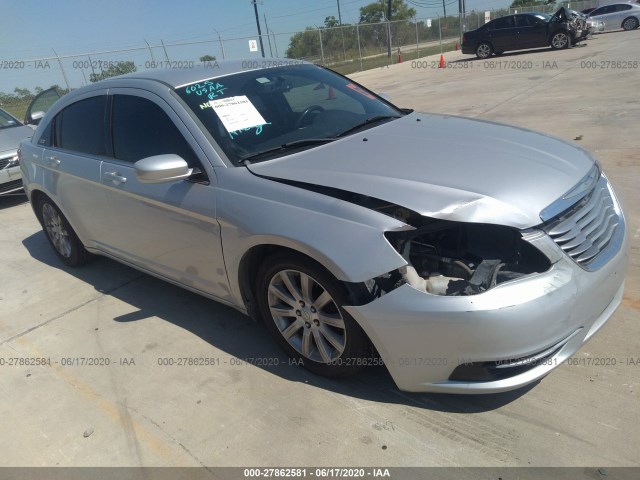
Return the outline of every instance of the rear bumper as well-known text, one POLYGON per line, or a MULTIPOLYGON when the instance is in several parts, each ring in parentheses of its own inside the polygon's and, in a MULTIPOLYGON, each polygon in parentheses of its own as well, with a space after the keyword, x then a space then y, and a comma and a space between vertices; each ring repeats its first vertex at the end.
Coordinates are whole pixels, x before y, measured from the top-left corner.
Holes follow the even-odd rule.
POLYGON ((473 47, 464 45, 461 45, 461 52, 464 54, 475 54, 475 50, 473 47))
MULTIPOLYGON (((405 391, 456 393, 493 393, 516 389, 544 377, 578 350, 609 319, 621 302, 628 261, 628 240, 623 218, 619 251, 599 271, 586 272, 563 253, 547 272, 533 275, 500 285, 482 294, 465 297, 434 296, 405 285, 366 305, 346 308, 367 333, 377 349, 398 387, 405 391), (455 380, 466 365, 517 365, 502 370, 499 377, 455 380), (517 360, 532 357, 531 363, 518 366, 517 360)), ((543 249, 559 249, 549 237, 543 236, 538 241, 543 249)))

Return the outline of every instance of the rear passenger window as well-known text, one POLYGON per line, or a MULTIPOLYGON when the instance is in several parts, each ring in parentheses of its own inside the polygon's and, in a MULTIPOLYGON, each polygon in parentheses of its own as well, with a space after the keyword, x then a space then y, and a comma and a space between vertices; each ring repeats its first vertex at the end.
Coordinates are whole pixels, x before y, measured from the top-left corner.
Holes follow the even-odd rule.
POLYGON ((493 25, 493 29, 498 29, 511 28, 515 26, 514 17, 512 16, 504 16, 506 17, 499 18, 495 20, 493 25))
POLYGON ((156 104, 146 99, 140 97, 127 95, 114 95, 113 99, 112 124, 114 157, 119 160, 130 162, 135 162, 146 157, 164 154, 177 154, 187 162, 190 168, 199 168, 200 164, 194 152, 168 115, 156 104))
POLYGON ((106 96, 97 96, 76 102, 63 110, 56 118, 56 146, 68 150, 81 153, 96 155, 105 155, 104 121, 106 102, 106 96))

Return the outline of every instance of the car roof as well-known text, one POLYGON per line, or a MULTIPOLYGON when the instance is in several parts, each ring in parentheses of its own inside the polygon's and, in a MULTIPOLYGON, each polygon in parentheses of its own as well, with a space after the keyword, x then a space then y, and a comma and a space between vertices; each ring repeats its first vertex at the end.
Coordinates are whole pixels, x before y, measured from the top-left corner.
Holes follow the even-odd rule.
MULTIPOLYGON (((248 71, 297 64, 311 64, 306 61, 281 58, 229 60, 218 61, 198 62, 191 68, 160 68, 146 70, 105 79, 111 81, 137 79, 158 81, 176 88, 205 80, 248 71)), ((160 67, 165 64, 158 60, 160 67)), ((167 67, 170 67, 170 62, 166 62, 167 67)))

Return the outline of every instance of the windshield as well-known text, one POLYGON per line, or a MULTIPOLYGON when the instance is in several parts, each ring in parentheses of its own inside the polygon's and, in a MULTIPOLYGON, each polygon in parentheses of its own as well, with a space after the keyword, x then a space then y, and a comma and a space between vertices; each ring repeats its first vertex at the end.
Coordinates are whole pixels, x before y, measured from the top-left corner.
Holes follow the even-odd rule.
POLYGON ((19 121, 12 116, 0 108, 0 129, 15 127, 23 125, 19 121))
POLYGON ((405 114, 357 84, 344 77, 314 65, 301 64, 289 66, 250 71, 212 79, 180 87, 176 91, 207 129, 232 162, 240 166, 246 158, 252 161, 268 159, 298 149, 310 148, 339 138, 341 134, 348 134, 378 125, 380 121, 390 121, 405 114))

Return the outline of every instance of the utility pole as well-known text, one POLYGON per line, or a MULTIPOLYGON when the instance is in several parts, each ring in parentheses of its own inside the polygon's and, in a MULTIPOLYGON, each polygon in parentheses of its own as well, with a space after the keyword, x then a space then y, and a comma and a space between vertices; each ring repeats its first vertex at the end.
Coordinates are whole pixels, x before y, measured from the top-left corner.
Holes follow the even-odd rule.
POLYGON ((264 48, 263 43, 260 24, 258 11, 257 4, 257 0, 252 0, 252 1, 254 8, 257 27, 259 37, 260 47, 263 59, 264 58, 265 58, 264 48))
POLYGON ((458 0, 459 12, 459 31, 460 43, 462 40, 463 29, 463 25, 462 14, 463 8, 462 4, 463 0, 458 0))
POLYGON ((221 49, 223 61, 225 58, 225 53, 223 40, 220 33, 215 29, 214 29, 216 32, 217 33, 221 49))
POLYGON ((271 42, 271 38, 269 34, 269 29, 267 21, 266 14, 263 14, 265 23, 265 28, 269 45, 270 50, 270 54, 271 58, 273 58, 273 54, 271 42))
POLYGON ((339 16, 338 21, 339 19, 339 23, 340 27, 342 25, 341 16, 340 4, 340 0, 337 0, 338 16, 339 16))
POLYGON ((388 0, 387 5, 387 11, 388 33, 388 57, 390 60, 391 56, 392 41, 391 36, 391 24, 392 4, 392 0, 388 0))

